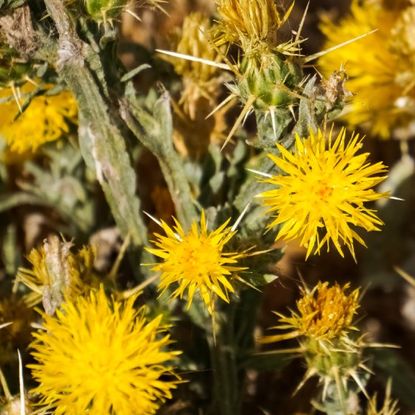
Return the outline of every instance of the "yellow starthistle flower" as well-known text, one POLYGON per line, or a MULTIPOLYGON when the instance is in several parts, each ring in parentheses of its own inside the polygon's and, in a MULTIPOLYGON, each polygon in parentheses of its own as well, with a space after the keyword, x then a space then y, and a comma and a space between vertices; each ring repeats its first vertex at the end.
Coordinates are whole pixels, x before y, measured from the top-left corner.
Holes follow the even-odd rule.
POLYGON ((364 126, 373 134, 385 138, 390 137, 394 129, 408 126, 415 118, 415 48, 413 40, 415 23, 415 5, 408 2, 390 2, 395 7, 386 7, 382 1, 361 1, 353 0, 350 13, 338 23, 327 17, 321 22, 321 28, 327 39, 325 47, 329 48, 370 31, 378 30, 365 38, 335 50, 323 56, 319 61, 322 72, 328 76, 343 64, 349 78, 345 86, 355 95, 351 103, 351 107, 344 115, 345 120, 352 126, 364 126))
POLYGON ((278 30, 287 20, 293 8, 294 3, 282 14, 274 0, 217 0, 218 18, 217 24, 212 30, 212 39, 216 46, 236 44, 241 50, 234 65, 228 60, 228 69, 234 73, 235 81, 226 85, 232 94, 222 102, 224 104, 237 97, 243 104, 242 110, 228 134, 222 147, 223 148, 241 125, 248 114, 255 111, 257 115, 263 114, 266 119, 269 115, 275 137, 277 133, 276 125, 282 120, 290 118, 301 94, 301 86, 304 78, 301 61, 297 58, 300 54, 302 40, 299 32, 294 38, 284 42, 278 37, 278 30))
POLYGON ((276 313, 280 318, 281 325, 274 328, 292 329, 290 333, 274 336, 265 337, 267 343, 288 338, 303 336, 313 339, 323 341, 330 341, 345 335, 351 330, 355 329, 352 324, 355 316, 359 307, 359 289, 356 289, 349 293, 350 284, 346 284, 342 287, 336 283, 332 286, 329 286, 328 282, 319 282, 311 291, 306 287, 302 288, 302 296, 297 302, 297 306, 298 312, 292 312, 290 316, 286 316, 276 313))
POLYGON ((272 47, 276 42, 276 33, 286 20, 292 9, 292 5, 284 15, 278 10, 275 0, 217 0, 217 9, 220 19, 217 26, 214 31, 215 35, 215 44, 220 45, 230 43, 238 44, 247 53, 251 52, 258 47, 264 50, 265 45, 272 47))
POLYGON ((336 138, 332 138, 332 130, 327 134, 319 130, 315 133, 311 131, 309 137, 304 140, 296 136, 294 154, 277 144, 280 156, 270 154, 269 157, 282 173, 263 180, 275 187, 258 195, 263 199, 263 203, 274 216, 269 228, 280 227, 276 239, 289 241, 299 238, 300 245, 307 248, 307 257, 312 253, 319 254, 323 246, 327 245, 328 252, 331 242, 342 257, 344 245, 355 259, 354 240, 365 246, 363 239, 356 232, 355 228, 362 228, 368 231, 377 231, 383 223, 377 216, 375 210, 365 207, 364 203, 374 201, 386 196, 386 193, 378 193, 373 188, 385 178, 386 167, 380 162, 373 164, 368 163, 368 153, 357 154, 362 147, 362 142, 358 135, 353 135, 346 144, 346 133, 343 128, 336 138))
POLYGON ((194 222, 187 233, 176 219, 173 230, 163 220, 160 223, 166 235, 155 234, 156 238, 153 242, 156 248, 145 248, 152 254, 162 259, 160 263, 156 264, 152 269, 161 273, 160 278, 159 289, 162 293, 171 286, 179 285, 172 294, 173 298, 182 298, 187 292, 187 307, 191 306, 195 293, 198 293, 206 305, 209 313, 214 314, 216 296, 229 303, 229 293, 236 291, 232 285, 232 279, 239 279, 237 273, 245 268, 237 265, 239 259, 245 256, 245 253, 229 252, 224 252, 225 246, 236 233, 232 228, 228 226, 230 219, 214 230, 209 232, 204 212, 201 213, 200 224, 194 222))
POLYGON ((61 241, 57 236, 51 236, 49 239, 44 241, 43 246, 38 249, 34 248, 28 256, 28 260, 32 265, 32 269, 20 268, 17 275, 17 280, 30 288, 32 292, 26 295, 25 300, 29 306, 33 306, 37 304, 41 301, 45 310, 48 314, 53 314, 64 298, 73 299, 91 288, 93 270, 94 254, 93 248, 89 246, 82 248, 79 252, 75 254, 71 252, 72 242, 61 241))
MULTIPOLYGON (((75 122, 77 113, 77 105, 75 100, 71 93, 67 91, 63 91, 55 95, 38 95, 32 98, 27 108, 25 106, 30 95, 35 90, 35 86, 28 82, 18 88, 6 88, 0 89, 0 137, 4 139, 12 151, 19 154, 35 152, 39 146, 45 143, 56 140, 69 131, 69 126, 68 121, 75 122), (21 107, 23 112, 21 112, 19 106, 21 107)), ((52 85, 47 85, 46 88, 50 89, 52 85)))
POLYGON ((32 354, 37 362, 28 366, 32 371, 32 375, 39 385, 32 391, 41 395, 40 403, 58 415, 75 415, 84 414, 105 415, 112 414, 123 415, 140 414, 145 415, 155 413, 163 400, 171 398, 171 390, 175 388, 179 378, 173 372, 173 368, 169 362, 177 356, 178 352, 165 350, 165 347, 171 343, 169 335, 162 333, 166 330, 161 324, 162 314, 147 323, 143 308, 136 310, 133 305, 136 298, 132 297, 124 303, 107 299, 102 287, 98 292, 92 291, 88 296, 64 303, 54 316, 44 315, 43 330, 34 334, 35 340, 32 344, 32 354), (164 375, 172 375, 174 380, 160 379, 164 375))
POLYGON ((302 296, 297 302, 297 312, 291 310, 291 315, 285 316, 277 312, 280 324, 272 329, 290 329, 288 333, 266 336, 259 340, 262 344, 272 343, 294 338, 298 338, 299 345, 298 349, 290 349, 290 352, 295 352, 304 357, 307 365, 307 370, 296 391, 300 389, 308 379, 316 375, 323 385, 323 401, 330 395, 341 403, 343 408, 346 386, 352 378, 360 390, 367 396, 362 380, 362 373, 369 370, 364 366, 363 349, 367 346, 362 339, 350 333, 359 331, 353 325, 353 320, 359 307, 359 289, 350 292, 350 285, 346 284, 342 287, 336 283, 332 287, 327 283, 319 282, 311 291, 306 286, 302 290, 302 296))

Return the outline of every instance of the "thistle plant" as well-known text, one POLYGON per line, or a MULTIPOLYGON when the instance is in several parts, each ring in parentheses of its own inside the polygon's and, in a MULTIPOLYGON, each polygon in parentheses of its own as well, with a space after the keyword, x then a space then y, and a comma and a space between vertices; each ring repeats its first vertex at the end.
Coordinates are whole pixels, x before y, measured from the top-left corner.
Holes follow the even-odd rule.
POLYGON ((359 289, 350 292, 349 283, 342 287, 337 284, 329 287, 327 282, 319 283, 311 290, 306 287, 302 288, 302 296, 297 302, 298 312, 292 311, 290 317, 276 312, 280 324, 272 329, 292 329, 289 333, 266 336, 261 339, 261 343, 272 343, 292 338, 298 338, 300 347, 295 351, 303 356, 306 362, 307 370, 297 389, 301 388, 309 378, 316 376, 322 386, 321 403, 315 405, 321 410, 329 414, 344 413, 353 413, 353 410, 348 408, 351 398, 351 394, 356 393, 355 388, 349 382, 354 382, 358 391, 362 392, 367 396, 365 385, 367 376, 370 371, 366 366, 362 351, 368 346, 361 337, 356 336, 357 328, 353 325, 356 313, 359 306, 359 289))
MULTIPOLYGON (((336 23, 325 17, 321 26, 327 38, 320 50, 306 53, 307 39, 316 35, 306 22, 317 6, 270 0, 218 0, 195 5, 186 16, 184 2, 105 0, 0 0, 0 229, 0 315, 5 325, 0 333, 0 380, 5 396, 2 415, 20 394, 20 414, 25 407, 38 413, 115 415, 288 413, 286 402, 295 413, 318 411, 334 415, 371 414, 396 415, 395 396, 411 407, 389 363, 372 352, 391 334, 364 317, 369 302, 361 294, 358 271, 342 284, 333 283, 344 269, 356 270, 374 248, 367 233, 386 233, 392 221, 378 201, 392 207, 392 192, 379 188, 397 180, 371 150, 359 128, 386 137, 404 128, 409 138, 413 122, 413 1, 353 1, 350 13, 336 23), (259 340, 271 349, 258 353, 256 341, 272 309, 279 318, 274 328, 259 340), (281 389, 264 380, 263 372, 277 373, 276 378, 287 380, 281 389), (283 311, 296 287, 302 295, 291 312, 283 311), (392 377, 397 387, 383 394, 382 378, 392 377), (8 375, 18 373, 9 392, 2 370, 8 375), (311 377, 318 381, 305 395, 302 387, 311 377), (349 132, 338 124, 343 119, 357 131, 349 132), (18 348, 23 363, 18 366, 12 351, 18 348), (325 277, 330 261, 333 278, 312 282, 325 277), (295 389, 299 402, 287 397, 295 389), (294 378, 306 366, 299 384, 294 378)), ((369 300, 377 294, 368 286, 369 300)))
POLYGON ((236 0, 234 1, 218 1, 218 13, 220 17, 217 27, 213 31, 213 43, 217 46, 224 44, 236 44, 241 50, 241 57, 234 63, 228 60, 229 69, 235 74, 235 82, 228 85, 231 93, 228 99, 237 98, 243 103, 243 108, 227 139, 229 139, 249 113, 255 112, 258 124, 260 147, 265 148, 280 140, 282 135, 288 135, 293 128, 293 124, 297 124, 297 129, 305 122, 309 127, 320 121, 316 120, 332 110, 337 106, 341 106, 343 97, 339 94, 332 103, 325 101, 323 91, 315 84, 315 80, 307 79, 303 69, 304 64, 313 60, 313 56, 304 58, 301 53, 301 45, 304 40, 301 36, 301 24, 298 30, 296 36, 285 41, 280 38, 280 30, 289 17, 294 3, 284 12, 273 1, 265 0, 250 1, 236 0), (311 119, 302 119, 307 116, 299 110, 303 101, 309 101, 308 106, 315 106, 309 115, 311 119), (310 97, 321 95, 315 102, 310 101, 310 97), (321 105, 326 106, 324 114, 321 111, 321 105), (318 100, 322 101, 317 105, 318 100))

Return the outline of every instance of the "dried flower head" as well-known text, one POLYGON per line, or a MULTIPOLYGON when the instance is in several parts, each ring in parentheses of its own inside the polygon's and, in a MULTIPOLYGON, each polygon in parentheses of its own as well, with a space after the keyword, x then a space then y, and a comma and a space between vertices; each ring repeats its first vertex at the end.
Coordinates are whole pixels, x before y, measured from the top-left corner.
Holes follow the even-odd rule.
MULTIPOLYGON (((183 87, 178 105, 173 105, 175 118, 174 123, 175 128, 174 133, 175 145, 179 152, 192 158, 197 158, 205 154, 210 143, 223 140, 227 126, 225 115, 229 105, 219 109, 213 116, 207 117, 216 106, 220 90, 220 85, 225 78, 216 67, 189 60, 179 59, 169 59, 173 64, 177 73, 182 76, 183 87)), ((218 62, 222 58, 217 48, 213 47, 209 38, 211 24, 208 18, 199 12, 189 14, 184 20, 180 40, 176 49, 177 53, 184 55, 192 55, 211 62, 218 62)))
POLYGON ((300 245, 307 248, 307 257, 312 253, 319 253, 325 244, 328 251, 331 243, 343 257, 343 245, 355 256, 354 247, 354 240, 365 246, 363 239, 356 232, 355 228, 362 228, 368 231, 377 231, 382 223, 373 209, 366 208, 364 204, 384 197, 388 194, 376 192, 373 188, 385 178, 386 167, 380 162, 373 164, 368 163, 368 153, 357 154, 362 147, 362 142, 358 135, 352 135, 350 141, 346 143, 346 133, 343 128, 336 138, 332 139, 332 130, 326 134, 319 130, 315 133, 311 131, 309 137, 304 140, 297 135, 294 154, 277 144, 280 156, 270 154, 269 157, 283 174, 269 177, 265 182, 270 183, 274 188, 259 195, 270 213, 276 215, 268 228, 280 226, 276 239, 289 240, 299 239, 300 245))
MULTIPOLYGON (((56 140, 69 131, 69 122, 76 122, 77 108, 76 102, 72 94, 67 91, 63 91, 54 95, 48 95, 47 91, 42 95, 33 95, 36 87, 28 82, 18 88, 4 88, 0 89, 0 136, 5 140, 12 151, 21 154, 27 152, 35 152, 39 146, 45 143, 56 140)), ((52 85, 47 85, 46 88, 51 89, 52 85)))
POLYGON ((43 314, 45 329, 34 334, 36 340, 32 343, 33 355, 37 362, 27 366, 32 369, 32 374, 38 385, 33 392, 41 395, 41 404, 46 406, 47 410, 53 409, 56 415, 103 414, 129 415, 134 413, 146 415, 155 413, 163 400, 171 398, 171 390, 177 385, 178 377, 173 380, 161 379, 166 375, 173 375, 173 368, 169 363, 179 352, 164 350, 170 343, 169 335, 163 334, 166 329, 161 326, 162 314, 147 323, 143 307, 137 310, 132 307, 136 298, 132 297, 124 303, 107 299, 102 287, 98 292, 91 292, 88 296, 65 302, 54 316, 43 314))
MULTIPOLYGON (((214 62, 220 60, 217 50, 210 44, 208 34, 211 27, 209 19, 198 11, 187 16, 184 20, 180 39, 176 49, 178 53, 194 56, 214 62)), ((215 92, 220 82, 217 78, 218 72, 216 67, 197 62, 181 59, 170 59, 177 73, 183 77, 184 85, 184 92, 182 93, 181 102, 191 102, 195 100, 191 98, 192 94, 199 96, 203 96, 208 99, 211 99, 211 94, 215 92), (196 91, 191 91, 192 87, 196 91)), ((195 114, 189 111, 193 119, 195 114)))
POLYGON ((321 28, 327 38, 326 48, 331 47, 370 31, 377 30, 365 38, 335 50, 323 56, 319 62, 323 72, 327 75, 344 65, 349 78, 345 87, 356 95, 351 102, 351 109, 345 112, 344 118, 353 126, 365 126, 370 132, 383 138, 389 138, 395 128, 408 126, 415 119, 415 48, 413 40, 415 23, 415 5, 402 2, 390 2, 394 7, 387 7, 383 1, 361 1, 353 0, 350 13, 338 23, 327 17, 322 21, 321 28))
POLYGON ((73 245, 71 242, 62 241, 56 236, 51 236, 39 249, 33 248, 29 255, 28 260, 32 265, 32 269, 20 268, 16 279, 26 285, 32 292, 28 294, 25 298, 28 305, 33 306, 41 301, 47 314, 53 314, 64 298, 73 299, 84 292, 90 289, 92 281, 94 254, 93 248, 89 246, 82 248, 79 252, 75 254, 70 251, 73 245))
POLYGON ((173 298, 181 298, 187 293, 187 307, 191 306, 194 295, 198 293, 206 305, 208 310, 212 314, 215 308, 215 299, 218 297, 229 303, 229 293, 235 292, 230 279, 238 278, 237 272, 246 269, 237 265, 239 259, 244 257, 244 253, 230 252, 224 252, 225 246, 236 232, 228 225, 230 220, 228 220, 218 228, 209 232, 204 212, 201 213, 200 224, 194 222, 187 233, 175 219, 176 224, 172 230, 164 221, 160 223, 166 235, 155 234, 156 238, 153 242, 156 248, 146 248, 150 252, 163 260, 154 266, 152 270, 161 272, 159 288, 161 292, 172 286, 179 285, 172 294, 173 298))

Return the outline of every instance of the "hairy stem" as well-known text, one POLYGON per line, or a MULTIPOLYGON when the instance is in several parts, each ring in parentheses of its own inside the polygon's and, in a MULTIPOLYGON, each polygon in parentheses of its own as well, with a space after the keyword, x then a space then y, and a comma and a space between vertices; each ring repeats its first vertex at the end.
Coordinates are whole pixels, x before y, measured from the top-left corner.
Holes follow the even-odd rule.
POLYGON ((98 55, 90 46, 82 41, 77 34, 75 25, 68 14, 61 0, 44 0, 50 16, 54 21, 59 35, 58 46, 58 60, 57 64, 61 77, 77 98, 79 109, 79 137, 82 154, 88 166, 96 172, 97 178, 103 189, 116 221, 124 235, 130 234, 134 244, 139 246, 145 244, 147 239, 147 230, 140 213, 140 201, 136 194, 136 174, 132 167, 131 162, 123 135, 123 123, 119 116, 118 109, 108 101, 105 95, 105 88, 99 80, 104 78, 102 66, 98 55), (94 70, 90 68, 93 63, 94 70))

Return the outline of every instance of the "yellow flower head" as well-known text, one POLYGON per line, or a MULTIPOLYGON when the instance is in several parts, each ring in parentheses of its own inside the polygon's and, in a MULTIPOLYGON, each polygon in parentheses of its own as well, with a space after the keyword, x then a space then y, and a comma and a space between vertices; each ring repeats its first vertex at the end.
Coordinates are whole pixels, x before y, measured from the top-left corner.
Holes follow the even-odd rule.
POLYGON ((297 134, 294 153, 289 152, 282 146, 277 144, 280 156, 270 154, 269 157, 282 173, 264 180, 276 187, 259 195, 270 213, 276 215, 268 228, 280 226, 276 239, 291 240, 299 238, 300 245, 307 248, 307 257, 312 253, 320 253, 321 248, 326 244, 328 251, 331 243, 343 257, 343 245, 345 245, 354 257, 354 240, 365 246, 364 241, 356 232, 355 228, 362 228, 368 231, 378 230, 382 222, 377 216, 374 210, 366 208, 364 203, 374 201, 386 196, 388 194, 375 192, 372 188, 385 179, 385 166, 380 162, 373 164, 368 163, 368 153, 356 154, 363 147, 359 135, 352 135, 349 142, 345 142, 346 131, 342 129, 336 139, 332 139, 332 130, 327 135, 319 130, 315 133, 311 131, 309 137, 303 141, 297 134))
POLYGON ((56 236, 51 236, 49 240, 45 240, 42 247, 38 249, 34 248, 29 254, 28 259, 32 265, 32 269, 21 268, 18 273, 17 279, 33 291, 24 298, 29 306, 33 306, 42 301, 45 311, 49 314, 53 314, 64 298, 73 299, 87 290, 89 290, 92 278, 94 257, 94 251, 92 247, 88 246, 83 248, 76 254, 71 252, 72 242, 63 242, 56 236))
POLYGON ((210 314, 214 312, 215 297, 219 297, 229 303, 229 293, 235 292, 231 282, 231 278, 237 278, 236 272, 246 269, 237 265, 238 259, 243 257, 244 253, 228 252, 223 252, 225 246, 235 233, 228 225, 229 220, 213 231, 209 232, 204 212, 201 215, 200 225, 194 222, 187 233, 175 219, 176 226, 172 229, 164 221, 160 223, 166 235, 155 234, 156 238, 153 242, 156 248, 146 248, 149 252, 162 259, 161 263, 154 265, 153 270, 161 273, 159 289, 162 292, 172 285, 179 285, 172 294, 172 298, 183 297, 187 291, 187 305, 189 308, 196 292, 200 295, 207 307, 210 314))
POLYGON ((274 336, 264 337, 263 343, 268 343, 294 337, 301 336, 321 341, 338 339, 354 328, 352 325, 354 317, 359 307, 359 289, 356 289, 349 293, 350 284, 346 284, 342 287, 336 283, 331 288, 327 282, 320 282, 310 291, 306 286, 302 290, 302 296, 297 302, 297 306, 298 312, 291 312, 291 316, 286 316, 276 313, 280 318, 281 325, 273 328, 293 329, 293 331, 286 334, 274 336))
MULTIPOLYGON (((6 141, 12 151, 19 154, 36 151, 38 147, 47 142, 56 140, 69 131, 68 120, 75 122, 77 113, 77 107, 75 99, 67 90, 54 95, 38 95, 31 99, 27 109, 25 106, 30 95, 35 90, 35 86, 30 83, 27 83, 18 88, 6 88, 0 89, 0 137, 6 141)), ((46 87, 51 89, 51 84, 46 87)))
POLYGON ((216 43, 219 45, 229 43, 239 44, 244 51, 248 51, 261 44, 274 44, 276 31, 284 22, 287 16, 281 17, 274 0, 217 0, 217 10, 220 17, 216 31, 216 43))
POLYGON ((384 138, 390 137, 393 130, 398 127, 406 127, 415 117, 415 46, 413 41, 415 22, 415 6, 408 3, 404 7, 403 2, 390 8, 380 1, 361 1, 353 0, 350 14, 337 23, 326 17, 322 22, 321 28, 327 39, 325 47, 329 48, 358 36, 376 29, 377 31, 360 40, 338 49, 323 56, 319 62, 322 71, 328 76, 343 64, 349 78, 345 85, 355 96, 352 101, 350 110, 346 111, 344 117, 353 126, 364 126, 374 134, 384 138))
POLYGON ((174 380, 160 379, 165 375, 173 375, 173 369, 169 363, 179 352, 163 350, 170 342, 169 335, 162 335, 164 330, 161 324, 162 314, 149 322, 144 318, 144 309, 135 310, 133 304, 136 298, 132 297, 124 303, 113 300, 109 301, 102 288, 97 292, 92 292, 86 297, 79 297, 73 301, 65 302, 55 316, 43 315, 45 329, 34 334, 36 340, 32 343, 33 355, 37 363, 29 365, 34 378, 39 384, 33 391, 41 395, 41 403, 58 415, 77 415, 81 414, 108 415, 154 414, 163 400, 171 398, 171 391, 176 385, 178 377, 174 380))
POLYGON ((330 287, 327 282, 323 283, 319 282, 312 290, 304 289, 302 294, 302 298, 297 302, 298 314, 293 313, 292 317, 281 318, 281 322, 291 325, 298 330, 300 334, 305 336, 323 339, 332 339, 340 336, 351 329, 353 319, 359 306, 359 288, 350 293, 346 293, 351 284, 347 284, 342 287, 337 284, 330 287))

